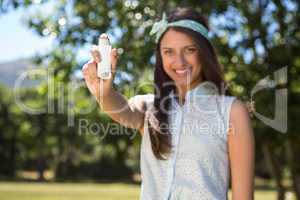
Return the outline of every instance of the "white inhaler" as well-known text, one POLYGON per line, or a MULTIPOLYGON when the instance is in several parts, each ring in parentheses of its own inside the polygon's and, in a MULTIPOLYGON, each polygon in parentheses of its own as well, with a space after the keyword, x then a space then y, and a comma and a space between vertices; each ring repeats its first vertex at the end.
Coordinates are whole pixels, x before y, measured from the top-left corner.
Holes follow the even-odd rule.
POLYGON ((104 79, 110 79, 112 74, 111 71, 111 57, 110 59, 111 46, 107 34, 103 33, 104 34, 101 34, 98 41, 98 45, 99 51, 101 55, 101 63, 100 61, 97 65, 97 74, 99 78, 104 79))

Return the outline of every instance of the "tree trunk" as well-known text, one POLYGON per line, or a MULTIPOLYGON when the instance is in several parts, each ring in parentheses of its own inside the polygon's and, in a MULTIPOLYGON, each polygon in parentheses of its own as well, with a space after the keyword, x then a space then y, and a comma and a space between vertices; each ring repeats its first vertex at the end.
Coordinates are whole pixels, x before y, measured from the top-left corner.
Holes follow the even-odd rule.
POLYGON ((11 166, 9 170, 9 175, 12 179, 13 178, 15 177, 16 167, 16 146, 17 138, 16 134, 18 134, 14 131, 13 130, 13 135, 11 139, 10 158, 10 166, 11 166))
POLYGON ((46 168, 45 159, 43 155, 42 155, 38 158, 37 163, 38 179, 38 181, 45 181, 45 179, 44 172, 46 168))
POLYGON ((292 179, 294 179, 293 181, 294 191, 295 189, 296 199, 299 200, 300 200, 300 175, 298 174, 292 179))
POLYGON ((291 173, 292 186, 294 190, 296 195, 296 199, 299 200, 300 200, 300 176, 297 172, 297 166, 294 165, 298 162, 296 160, 295 162, 293 146, 292 142, 290 138, 288 138, 285 144, 286 156, 288 165, 290 169, 291 173))
POLYGON ((264 156, 266 160, 267 166, 274 180, 275 180, 277 192, 277 200, 284 200, 285 198, 285 188, 282 183, 282 176, 280 166, 276 159, 272 153, 272 149, 269 143, 265 143, 262 148, 264 156))

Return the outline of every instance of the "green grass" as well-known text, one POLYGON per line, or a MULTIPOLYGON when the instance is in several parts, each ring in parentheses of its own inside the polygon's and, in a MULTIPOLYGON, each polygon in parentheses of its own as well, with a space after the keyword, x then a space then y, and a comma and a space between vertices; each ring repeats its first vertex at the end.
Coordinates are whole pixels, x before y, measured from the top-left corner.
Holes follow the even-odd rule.
MULTIPOLYGON (((120 200, 118 199, 127 200, 132 200, 139 199, 140 186, 131 184, 115 183, 110 184, 108 183, 41 183, 7 182, 0 182, 0 200, 120 200)), ((271 190, 255 190, 255 200, 272 200, 276 199, 276 195, 275 191, 271 190)))
POLYGON ((105 184, 83 183, 7 183, 3 182, 5 183, 0 183, 0 199, 3 200, 117 200, 122 199, 127 200, 138 199, 139 193, 139 185, 121 184, 105 184))

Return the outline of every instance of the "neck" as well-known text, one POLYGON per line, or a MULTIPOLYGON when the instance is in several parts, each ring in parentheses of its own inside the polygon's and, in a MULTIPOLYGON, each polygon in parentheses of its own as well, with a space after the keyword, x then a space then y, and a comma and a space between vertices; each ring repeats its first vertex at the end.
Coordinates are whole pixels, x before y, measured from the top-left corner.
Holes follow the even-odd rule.
POLYGON ((188 90, 194 89, 198 84, 202 83, 202 79, 198 79, 196 80, 190 84, 188 85, 176 85, 176 92, 178 96, 179 100, 179 104, 182 105, 183 105, 185 101, 185 97, 188 90))

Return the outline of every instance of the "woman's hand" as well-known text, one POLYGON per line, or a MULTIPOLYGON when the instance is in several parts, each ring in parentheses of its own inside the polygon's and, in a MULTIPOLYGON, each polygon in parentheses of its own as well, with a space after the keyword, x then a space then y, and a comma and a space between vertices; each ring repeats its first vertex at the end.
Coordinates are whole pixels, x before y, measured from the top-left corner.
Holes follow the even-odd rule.
POLYGON ((94 45, 93 45, 90 52, 92 58, 83 66, 82 71, 86 84, 90 92, 94 95, 97 100, 102 96, 104 96, 109 93, 112 89, 112 85, 114 77, 115 77, 117 61, 118 59, 117 49, 113 48, 110 55, 111 57, 111 67, 112 75, 110 79, 100 79, 97 75, 97 65, 101 60, 101 56, 99 51, 98 50, 98 46, 94 45))

